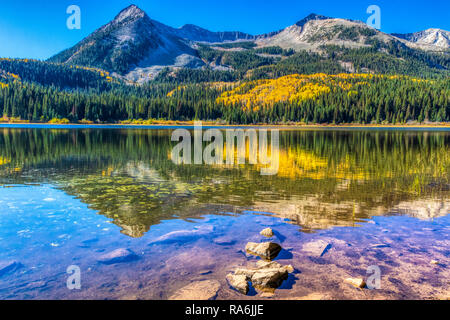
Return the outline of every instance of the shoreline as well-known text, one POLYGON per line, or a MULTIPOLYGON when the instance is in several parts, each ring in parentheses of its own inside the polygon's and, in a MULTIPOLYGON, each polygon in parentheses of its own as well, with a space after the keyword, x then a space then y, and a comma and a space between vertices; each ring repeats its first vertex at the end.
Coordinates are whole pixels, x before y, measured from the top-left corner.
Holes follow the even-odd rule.
MULTIPOLYGON (((206 128, 270 128, 286 130, 313 129, 450 129, 450 123, 446 124, 389 124, 385 125, 369 124, 365 125, 361 124, 344 124, 340 125, 326 124, 250 124, 218 124, 214 122, 202 121, 202 126, 206 128)), ((22 123, 18 122, 14 123, 0 122, 0 128, 16 127, 20 128, 35 127, 44 127, 67 128, 79 127, 86 128, 161 128, 194 127, 194 121, 175 121, 164 123, 164 122, 152 124, 133 124, 115 123, 93 124, 71 123, 66 124, 48 123, 22 123)))

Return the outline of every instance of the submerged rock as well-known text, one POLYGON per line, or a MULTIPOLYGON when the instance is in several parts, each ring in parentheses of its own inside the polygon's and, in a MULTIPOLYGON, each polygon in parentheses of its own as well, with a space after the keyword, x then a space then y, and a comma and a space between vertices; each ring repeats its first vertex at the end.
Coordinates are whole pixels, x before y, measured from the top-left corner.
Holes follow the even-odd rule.
POLYGON ((223 237, 216 238, 212 241, 216 244, 224 246, 228 245, 232 245, 235 244, 236 241, 230 237, 226 236, 221 236, 223 237))
POLYGON ((366 284, 364 280, 360 278, 348 278, 344 280, 346 281, 345 282, 358 288, 362 288, 366 287, 366 284))
POLYGON ((190 284, 180 289, 176 293, 169 297, 169 300, 211 300, 215 298, 220 288, 220 283, 215 280, 206 280, 202 281, 197 281, 190 284))
POLYGON ((198 246, 196 246, 189 249, 182 250, 181 253, 172 256, 165 261, 165 266, 169 269, 176 274, 186 273, 186 266, 189 266, 190 271, 191 270, 203 271, 208 270, 213 270, 217 264, 217 257, 215 256, 213 251, 206 250, 198 246))
POLYGON ((381 243, 379 244, 373 244, 369 247, 377 249, 384 248, 388 248, 391 246, 388 244, 381 243))
POLYGON ((282 250, 281 246, 275 243, 271 242, 257 243, 249 242, 246 246, 246 251, 251 254, 259 256, 264 259, 268 260, 272 260, 277 257, 277 256, 280 252, 282 250))
POLYGON ((35 282, 31 282, 25 287, 29 290, 33 290, 45 288, 48 284, 48 281, 33 281, 35 282))
POLYGON ((307 243, 303 246, 303 251, 305 251, 311 255, 318 257, 321 257, 327 253, 332 247, 332 243, 324 240, 319 240, 307 243))
POLYGON ((296 297, 288 298, 288 300, 298 300, 309 301, 324 300, 326 296, 324 294, 320 293, 312 293, 305 296, 300 297, 296 297))
POLYGON ((230 286, 232 287, 241 293, 245 295, 247 295, 249 291, 249 287, 248 278, 246 275, 234 274, 228 274, 226 278, 230 286))
POLYGON ((78 247, 83 248, 89 248, 94 244, 100 240, 97 238, 92 238, 90 239, 89 239, 82 241, 80 245, 78 245, 78 247))
POLYGON ((23 267, 23 266, 20 262, 16 261, 9 261, 5 262, 0 262, 0 276, 2 276, 8 273, 14 272, 23 267))
POLYGON ((195 227, 191 230, 184 230, 174 231, 166 234, 154 240, 149 243, 150 245, 160 243, 186 242, 195 240, 201 237, 205 236, 214 232, 214 226, 198 226, 200 227, 195 227))
POLYGON ((270 238, 274 236, 273 230, 271 228, 267 228, 263 230, 260 233, 261 235, 265 237, 270 238))
POLYGON ((108 253, 103 255, 98 258, 98 262, 102 263, 103 264, 112 264, 128 262, 133 261, 138 259, 138 257, 134 252, 129 249, 120 248, 108 253))

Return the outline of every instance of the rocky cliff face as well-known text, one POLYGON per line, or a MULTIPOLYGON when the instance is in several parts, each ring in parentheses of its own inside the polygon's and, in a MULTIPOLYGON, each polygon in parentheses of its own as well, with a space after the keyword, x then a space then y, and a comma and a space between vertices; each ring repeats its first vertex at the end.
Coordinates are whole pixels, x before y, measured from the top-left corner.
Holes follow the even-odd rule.
POLYGON ((74 47, 64 51, 49 60, 55 62, 94 66, 119 73, 125 74, 132 70, 154 66, 177 65, 191 67, 197 67, 203 65, 202 61, 196 57, 196 52, 188 41, 177 36, 173 29, 149 18, 146 13, 137 7, 132 5, 119 13, 114 20, 97 30, 74 47))
POLYGON ((175 32, 179 37, 193 41, 200 42, 218 43, 228 41, 247 41, 256 39, 256 36, 237 31, 223 32, 213 32, 191 24, 187 24, 180 28, 175 30, 175 32))
POLYGON ((134 82, 140 83, 151 79, 165 67, 180 68, 202 68, 206 63, 199 58, 197 48, 198 43, 213 43, 253 41, 260 47, 277 46, 286 49, 320 51, 321 45, 335 45, 356 48, 367 46, 374 41, 402 43, 412 48, 436 51, 448 50, 450 46, 450 32, 438 29, 429 29, 418 33, 402 35, 398 34, 392 35, 386 34, 368 26, 364 22, 332 18, 316 14, 312 14, 294 24, 282 30, 255 36, 241 32, 213 32, 194 25, 189 24, 179 28, 170 27, 152 19, 143 11, 136 6, 132 5, 123 10, 109 23, 94 32, 75 46, 60 53, 49 59, 50 62, 56 62, 102 68, 134 82))
POLYGON ((414 33, 404 34, 392 34, 397 38, 405 40, 422 48, 427 50, 446 49, 450 49, 450 32, 441 29, 431 28, 426 30, 414 33))
POLYGON ((376 39, 385 42, 393 40, 398 41, 394 37, 383 33, 370 27, 363 22, 344 19, 337 19, 315 14, 311 14, 295 24, 277 32, 266 35, 259 36, 257 41, 260 46, 279 46, 283 48, 292 48, 296 50, 311 50, 316 51, 321 45, 336 45, 354 48, 366 46, 369 39, 376 39))

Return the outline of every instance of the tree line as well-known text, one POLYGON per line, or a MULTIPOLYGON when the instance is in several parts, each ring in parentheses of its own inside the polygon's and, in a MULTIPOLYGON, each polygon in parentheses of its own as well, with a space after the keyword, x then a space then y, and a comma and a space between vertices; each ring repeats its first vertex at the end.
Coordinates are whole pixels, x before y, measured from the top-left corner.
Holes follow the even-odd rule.
POLYGON ((73 122, 84 120, 100 122, 114 122, 130 119, 205 120, 215 120, 220 119, 229 123, 241 124, 294 122, 315 123, 404 123, 411 120, 421 122, 426 121, 439 122, 450 121, 450 78, 425 81, 414 81, 408 78, 386 78, 368 80, 369 85, 361 85, 351 91, 335 88, 314 98, 297 101, 281 101, 268 105, 262 104, 256 109, 247 109, 241 104, 226 105, 216 100, 224 91, 232 89, 232 85, 213 86, 208 84, 187 84, 182 86, 172 83, 153 83, 142 86, 119 86, 108 91, 101 92, 96 90, 62 90, 54 86, 43 86, 39 84, 15 81, 0 89, 0 115, 7 117, 17 117, 32 121, 48 121, 54 118, 66 118, 73 122))

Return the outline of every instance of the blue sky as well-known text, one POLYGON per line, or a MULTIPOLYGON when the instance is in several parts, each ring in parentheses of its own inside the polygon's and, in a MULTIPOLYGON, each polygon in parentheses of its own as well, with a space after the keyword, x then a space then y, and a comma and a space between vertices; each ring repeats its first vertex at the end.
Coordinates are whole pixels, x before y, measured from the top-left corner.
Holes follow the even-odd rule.
POLYGON ((375 4, 381 8, 382 18, 381 30, 388 33, 396 32, 401 33, 414 32, 432 27, 450 30, 450 0, 409 1, 399 0, 351 0, 347 1, 295 0, 228 0, 224 1, 212 0, 136 0, 132 1, 122 0, 73 0, 33 1, 13 0, 0 3, 0 57, 12 57, 45 59, 73 45, 102 25, 110 21, 123 8, 134 3, 146 12, 151 18, 174 27, 179 27, 188 22, 215 31, 226 31, 237 30, 253 34, 259 34, 281 29, 293 24, 310 13, 315 13, 336 17, 366 21, 368 17, 366 10, 369 5, 375 4), (69 30, 66 26, 67 15, 66 8, 73 3, 81 8, 82 20, 81 30, 69 30))

